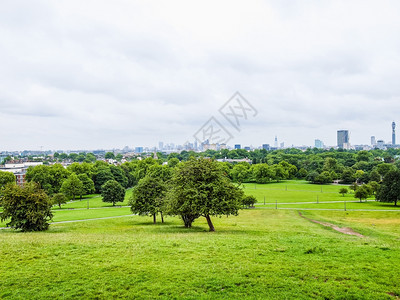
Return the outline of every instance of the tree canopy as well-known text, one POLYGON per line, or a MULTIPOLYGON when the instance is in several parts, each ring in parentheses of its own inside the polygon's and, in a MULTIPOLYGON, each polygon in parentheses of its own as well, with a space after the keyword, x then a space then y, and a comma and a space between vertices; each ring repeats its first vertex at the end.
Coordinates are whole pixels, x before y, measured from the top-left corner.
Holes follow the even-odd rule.
POLYGON ((26 183, 23 187, 16 185, 7 185, 2 193, 1 203, 3 207, 3 211, 0 215, 1 220, 4 221, 8 220, 7 226, 24 231, 40 231, 47 230, 49 226, 49 222, 52 218, 53 215, 51 211, 52 203, 48 196, 46 194, 44 190, 40 188, 38 184, 34 183, 26 183))
POLYGON ((380 188, 377 193, 376 197, 378 201, 392 203, 394 202, 394 205, 397 206, 397 203, 400 198, 400 170, 390 170, 384 177, 381 184, 380 188))
POLYGON ((158 213, 161 213, 162 220, 163 222, 163 215, 162 215, 164 199, 167 188, 165 182, 159 178, 154 177, 148 175, 139 181, 137 185, 134 189, 129 204, 131 208, 132 213, 143 215, 149 215, 153 217, 153 222, 156 223, 156 217, 158 213))
POLYGON ((108 202, 113 203, 113 207, 114 206, 116 202, 123 202, 124 200, 125 194, 125 190, 123 186, 116 181, 114 180, 108 180, 101 188, 101 194, 103 199, 101 200, 104 202, 108 202))
POLYGON ((186 227, 190 227, 193 221, 200 216, 205 217, 208 223, 210 231, 216 231, 211 220, 211 216, 233 215, 237 215, 239 209, 242 202, 243 195, 243 191, 230 182, 230 181, 225 175, 223 170, 217 162, 209 159, 199 158, 200 159, 191 158, 189 161, 179 166, 171 180, 171 185, 168 192, 166 200, 166 209, 169 214, 180 215, 184 222, 186 227))

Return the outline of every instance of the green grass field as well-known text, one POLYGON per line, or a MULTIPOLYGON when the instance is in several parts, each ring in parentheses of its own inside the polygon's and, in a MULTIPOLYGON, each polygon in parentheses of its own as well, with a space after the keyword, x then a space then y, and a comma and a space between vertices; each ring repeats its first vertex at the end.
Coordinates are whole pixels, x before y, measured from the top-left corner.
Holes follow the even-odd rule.
MULTIPOLYGON (((296 182, 283 182, 278 184, 256 185, 246 185, 245 193, 257 195, 259 202, 255 209, 240 210, 239 216, 213 218, 217 232, 210 233, 204 218, 197 219, 192 229, 185 229, 178 218, 166 217, 166 223, 153 225, 150 217, 133 216, 127 207, 103 207, 104 203, 90 197, 93 209, 77 206, 81 201, 62 206, 76 209, 54 210, 56 222, 122 216, 115 218, 66 223, 53 223, 47 232, 23 233, 7 229, 0 231, 0 299, 74 299, 78 298, 99 299, 121 298, 148 299, 310 299, 395 299, 400 296, 399 268, 400 264, 400 211, 305 210, 314 207, 342 205, 343 197, 337 193, 339 186, 323 186, 323 193, 319 186, 296 182), (351 228, 365 236, 361 237, 347 235, 300 217, 299 210, 308 218, 351 228), (322 204, 296 203, 307 202, 317 194, 328 195, 333 203, 322 204), (275 209, 260 202, 265 195, 273 199, 279 196, 280 206, 288 209, 275 209), (304 210, 296 209, 300 204, 304 210)), ((374 202, 346 204, 371 209, 379 209, 383 206, 395 209, 393 205, 374 202)), ((352 195, 346 195, 345 200, 353 201, 352 195)))

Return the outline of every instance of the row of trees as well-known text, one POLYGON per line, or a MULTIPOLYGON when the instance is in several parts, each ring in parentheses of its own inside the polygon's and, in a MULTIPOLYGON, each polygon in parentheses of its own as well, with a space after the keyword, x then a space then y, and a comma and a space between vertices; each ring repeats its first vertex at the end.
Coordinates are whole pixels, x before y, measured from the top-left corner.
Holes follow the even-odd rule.
MULTIPOLYGON (((191 159, 187 162, 176 164, 174 168, 155 164, 149 160, 141 165, 149 167, 138 182, 134 190, 130 203, 132 212, 142 215, 151 215, 156 223, 156 217, 159 213, 163 222, 163 214, 181 216, 185 227, 191 227, 194 220, 200 217, 205 217, 211 231, 215 231, 211 216, 237 215, 242 205, 251 206, 256 202, 255 197, 244 197, 243 191, 236 185, 234 185, 226 175, 226 171, 221 164, 209 159, 191 159)), ((2 220, 11 219, 6 225, 26 231, 44 230, 48 228, 48 221, 52 218, 51 207, 53 203, 39 183, 31 182, 21 187, 14 184, 6 184, 1 193, 1 204, 3 208, 1 215, 2 220)), ((110 202, 124 201, 125 190, 120 183, 115 180, 109 180, 101 188, 103 198, 110 202)), ((61 184, 60 191, 68 190, 71 196, 77 195, 82 187, 77 174, 72 173, 61 184)), ((54 193, 52 199, 62 198, 63 193, 54 193)), ((131 168, 137 168, 137 173, 142 169, 132 164, 131 168)))

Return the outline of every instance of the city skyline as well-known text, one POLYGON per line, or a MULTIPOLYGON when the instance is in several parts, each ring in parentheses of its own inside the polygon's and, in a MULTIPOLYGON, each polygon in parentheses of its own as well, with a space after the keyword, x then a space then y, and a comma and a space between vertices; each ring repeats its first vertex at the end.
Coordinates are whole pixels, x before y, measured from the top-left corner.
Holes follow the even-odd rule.
POLYGON ((176 145, 194 141, 195 134, 214 116, 232 137, 228 144, 257 145, 268 144, 275 145, 275 136, 287 146, 313 146, 316 138, 329 146, 336 146, 336 130, 349 129, 352 145, 368 144, 372 135, 388 144, 392 139, 390 124, 400 113, 400 87, 396 81, 400 74, 400 24, 398 20, 399 2, 354 1, 347 3, 332 1, 291 2, 263 1, 238 2, 230 1, 192 3, 178 1, 145 3, 132 1, 59 2, 23 1, 3 3, 0 13, 0 36, 3 42, 0 51, 0 149, 9 151, 31 149, 109 149, 127 146, 157 146, 159 141, 173 141, 176 145), (221 116, 221 110, 235 92, 240 92, 256 112, 239 127, 221 116))

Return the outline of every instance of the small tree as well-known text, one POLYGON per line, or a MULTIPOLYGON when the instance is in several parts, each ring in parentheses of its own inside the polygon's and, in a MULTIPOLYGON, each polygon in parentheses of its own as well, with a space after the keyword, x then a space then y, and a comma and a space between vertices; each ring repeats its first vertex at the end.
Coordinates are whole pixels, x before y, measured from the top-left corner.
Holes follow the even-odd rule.
POLYGON ((48 220, 51 220, 53 215, 51 211, 52 203, 44 191, 45 190, 40 189, 38 184, 34 183, 28 183, 21 187, 17 185, 7 185, 2 193, 3 195, 1 200, 3 208, 3 211, 0 215, 0 219, 3 221, 10 219, 10 220, 6 225, 16 229, 20 229, 23 231, 40 231, 47 230, 49 226, 48 220))
POLYGON ((160 212, 163 223, 162 205, 163 207, 164 198, 166 190, 166 186, 163 181, 148 175, 139 181, 138 185, 134 189, 129 204, 131 208, 132 213, 136 213, 140 215, 149 215, 153 217, 153 223, 156 224, 156 215, 160 212))
POLYGON ((355 190, 355 192, 354 197, 360 199, 360 202, 362 202, 362 199, 367 199, 369 197, 370 193, 370 191, 368 187, 364 185, 360 186, 355 190))
POLYGON ((101 188, 101 194, 103 198, 102 201, 104 202, 108 202, 113 203, 114 207, 116 202, 123 202, 124 200, 125 194, 125 190, 122 186, 121 184, 114 180, 110 180, 105 183, 101 188))
POLYGON ((60 209, 61 207, 61 205, 67 203, 68 200, 66 196, 62 193, 56 193, 58 194, 54 194, 51 199, 53 204, 57 204, 59 207, 60 209))
POLYGON ((344 187, 342 187, 339 191, 340 195, 341 193, 344 198, 345 194, 349 193, 348 192, 348 189, 344 187))
POLYGON ((74 201, 75 200, 75 196, 80 195, 82 194, 84 189, 83 184, 79 179, 77 175, 73 173, 62 183, 60 191, 66 195, 67 197, 71 197, 74 201))
POLYGON ((245 207, 250 208, 250 207, 254 207, 254 204, 257 203, 257 199, 252 195, 248 195, 248 196, 243 197, 242 201, 242 205, 245 207))

